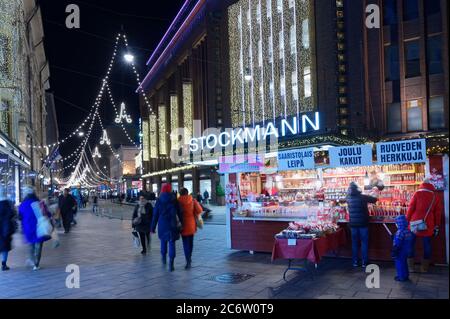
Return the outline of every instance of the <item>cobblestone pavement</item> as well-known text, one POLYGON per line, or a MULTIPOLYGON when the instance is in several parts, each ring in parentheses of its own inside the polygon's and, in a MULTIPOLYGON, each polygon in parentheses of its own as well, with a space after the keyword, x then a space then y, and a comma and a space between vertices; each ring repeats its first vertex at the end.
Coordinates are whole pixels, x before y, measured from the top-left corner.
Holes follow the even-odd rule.
POLYGON ((256 254, 252 255, 247 252, 232 251, 226 248, 225 227, 221 225, 208 225, 196 235, 194 247, 193 266, 191 270, 185 271, 181 242, 177 242, 176 272, 170 273, 160 264, 159 243, 156 237, 152 237, 151 252, 144 257, 132 245, 129 221, 104 218, 94 215, 87 209, 78 214, 78 224, 69 235, 60 233, 61 246, 54 249, 51 242, 45 243, 40 271, 34 272, 24 265, 28 249, 23 243, 22 236, 17 234, 14 241, 15 249, 11 252, 9 263, 11 270, 7 272, 0 272, 0 298, 155 298, 218 299, 237 298, 241 299, 294 298, 448 298, 448 267, 433 267, 431 274, 423 275, 413 274, 409 283, 398 283, 393 280, 394 270, 392 263, 381 264, 381 289, 367 289, 365 285, 366 274, 360 269, 352 270, 350 260, 325 258, 312 278, 311 273, 289 272, 286 283, 281 277, 286 266, 285 260, 271 263, 270 254, 256 254), (77 264, 80 268, 80 289, 66 289, 66 279, 69 274, 65 272, 67 264, 77 264), (237 284, 214 282, 213 277, 226 273, 240 273, 252 275, 250 279, 237 284))

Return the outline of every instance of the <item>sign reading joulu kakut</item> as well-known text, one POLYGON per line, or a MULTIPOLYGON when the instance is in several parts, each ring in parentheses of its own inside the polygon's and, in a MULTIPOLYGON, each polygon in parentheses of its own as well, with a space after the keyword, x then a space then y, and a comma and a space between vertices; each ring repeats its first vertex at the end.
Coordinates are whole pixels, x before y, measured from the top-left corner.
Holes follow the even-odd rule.
POLYGON ((372 145, 352 145, 354 146, 333 147, 329 149, 330 167, 338 167, 361 166, 369 166, 373 164, 372 155, 372 145))

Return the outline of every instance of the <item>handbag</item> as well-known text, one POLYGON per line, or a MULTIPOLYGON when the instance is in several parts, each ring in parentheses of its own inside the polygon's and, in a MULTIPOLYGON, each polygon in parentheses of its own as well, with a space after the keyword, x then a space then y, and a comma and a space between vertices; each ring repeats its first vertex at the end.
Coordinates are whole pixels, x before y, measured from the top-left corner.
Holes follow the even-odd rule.
POLYGON ((43 214, 42 209, 41 211, 40 203, 36 201, 36 202, 32 203, 31 206, 35 215, 37 220, 36 233, 37 237, 40 238, 44 237, 45 238, 51 238, 52 230, 53 232, 53 227, 50 222, 49 218, 43 214))
POLYGON ((204 223, 203 219, 200 214, 198 215, 195 214, 195 199, 193 202, 193 211, 194 217, 196 224, 197 228, 202 229, 203 229, 204 223))
POLYGON ((425 231, 429 228, 428 227, 426 223, 426 220, 433 206, 435 198, 435 196, 434 192, 427 190, 420 190, 418 191, 423 191, 432 192, 433 194, 432 202, 431 203, 424 218, 425 219, 422 219, 410 222, 410 228, 413 233, 416 233, 421 231, 425 231))

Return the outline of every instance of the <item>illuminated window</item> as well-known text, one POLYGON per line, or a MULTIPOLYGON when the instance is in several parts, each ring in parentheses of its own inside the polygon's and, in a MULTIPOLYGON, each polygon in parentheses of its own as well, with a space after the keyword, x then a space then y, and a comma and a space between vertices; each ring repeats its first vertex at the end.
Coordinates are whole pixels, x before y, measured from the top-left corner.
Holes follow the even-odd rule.
POLYGON ((293 24, 290 28, 290 40, 291 54, 295 54, 296 52, 296 32, 295 27, 293 24))
POLYGON ((407 102, 408 131, 417 131, 422 130, 422 103, 418 100, 413 100, 407 102))
POLYGON ((268 45, 269 43, 269 60, 272 64, 273 62, 273 40, 272 36, 269 36, 268 45))
POLYGON ((277 9, 278 13, 281 13, 283 9, 283 6, 282 1, 284 0, 277 0, 277 9))
POLYGON ((339 99, 339 103, 342 104, 347 104, 347 98, 345 97, 340 97, 339 99))
POLYGON ((341 107, 340 110, 340 114, 343 115, 347 115, 348 113, 348 109, 345 107, 341 107))
POLYGON ((292 89, 293 99, 294 101, 298 101, 299 97, 298 91, 298 87, 297 72, 293 71, 295 72, 292 72, 292 89))
POLYGON ((437 129, 444 128, 445 126, 444 100, 444 96, 438 96, 434 97, 429 98, 429 111, 428 109, 429 123, 430 129, 437 129))
POLYGON ((337 44, 338 50, 343 51, 341 50, 345 50, 345 45, 343 43, 339 43, 337 44))
POLYGON ((284 36, 282 31, 280 31, 279 34, 279 51, 280 59, 284 59, 284 36))
POLYGON ((258 61, 259 67, 263 67, 263 60, 262 47, 262 43, 261 38, 258 42, 258 61))
POLYGON ((304 96, 306 97, 310 97, 312 94, 312 90, 311 75, 311 71, 310 67, 305 67, 304 70, 304 96))
POLYGON ((339 89, 339 93, 341 94, 345 94, 347 91, 345 86, 340 86, 339 89))
POLYGON ((256 19, 258 23, 261 23, 261 3, 259 3, 257 7, 256 14, 256 19))
POLYGON ((289 0, 289 7, 290 9, 294 8, 295 4, 295 0, 289 0))
POLYGON ((302 44, 304 48, 309 48, 310 43, 309 32, 309 23, 308 19, 304 19, 302 23, 302 44))
POLYGON ((272 7, 271 0, 267 0, 267 18, 270 18, 272 15, 272 7))
POLYGON ((280 80, 280 93, 282 98, 284 98, 286 96, 286 92, 285 77, 284 75, 281 75, 280 80))
POLYGON ((342 8, 344 5, 343 0, 336 0, 336 5, 338 8, 342 8))
POLYGON ((269 96, 271 101, 274 102, 274 84, 272 80, 269 84, 269 96))
POLYGON ((345 65, 341 64, 340 66, 339 64, 339 72, 344 73, 346 70, 345 65))
POLYGON ((393 133, 402 131, 401 130, 402 125, 401 116, 401 104, 399 103, 393 103, 387 105, 388 118, 387 119, 388 132, 393 133))

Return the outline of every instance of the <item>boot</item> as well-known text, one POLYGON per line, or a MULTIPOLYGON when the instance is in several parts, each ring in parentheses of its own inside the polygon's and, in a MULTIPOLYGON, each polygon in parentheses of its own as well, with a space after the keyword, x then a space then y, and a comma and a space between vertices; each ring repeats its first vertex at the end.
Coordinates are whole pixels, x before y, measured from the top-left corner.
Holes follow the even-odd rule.
POLYGON ((187 258, 186 260, 186 264, 185 269, 187 270, 191 268, 191 258, 187 258))
POLYGON ((425 259, 423 260, 422 261, 420 271, 422 273, 428 273, 430 262, 430 260, 425 259))
POLYGON ((172 272, 175 270, 174 267, 174 259, 171 259, 170 262, 169 267, 169 271, 172 272))
POLYGON ((7 271, 11 269, 6 265, 6 262, 2 262, 2 268, 1 266, 2 271, 7 271))
POLYGON ((415 267, 415 262, 414 258, 408 258, 407 261, 409 273, 414 273, 416 272, 415 267))
POLYGON ((162 264, 165 265, 167 264, 166 256, 164 256, 166 255, 162 256, 162 264))

